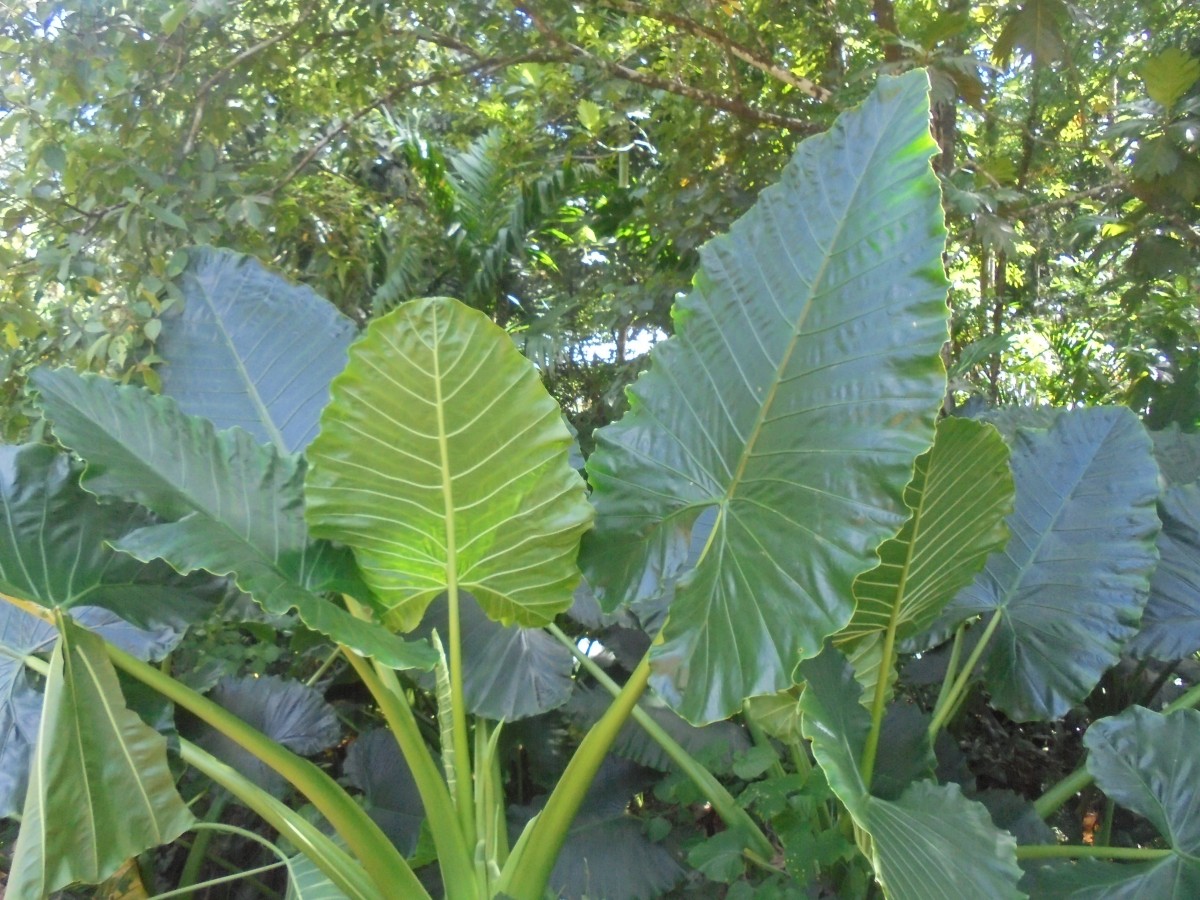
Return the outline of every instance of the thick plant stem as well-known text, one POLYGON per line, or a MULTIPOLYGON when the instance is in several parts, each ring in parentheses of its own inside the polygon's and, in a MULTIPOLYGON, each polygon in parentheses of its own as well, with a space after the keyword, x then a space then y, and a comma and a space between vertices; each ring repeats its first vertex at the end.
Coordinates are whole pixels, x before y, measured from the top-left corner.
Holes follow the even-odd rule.
MULTIPOLYGON (((348 854, 336 845, 314 825, 236 771, 186 739, 180 739, 180 755, 182 760, 223 787, 254 811, 313 862, 352 900, 385 900, 387 894, 379 889, 366 878, 359 864, 348 854)), ((428 897, 428 893, 416 893, 414 897, 428 897)))
POLYGON ((950 657, 947 664, 947 670, 934 705, 935 709, 941 708, 952 685, 957 678, 964 634, 966 629, 966 621, 955 630, 950 657))
MULTIPOLYGON (((1093 777, 1084 764, 1046 791, 1033 805, 1038 816, 1044 819, 1051 815, 1076 794, 1092 783, 1093 777)), ((1198 683, 1162 710, 1165 715, 1178 710, 1192 708, 1200 704, 1200 685, 1198 683)))
MULTIPOLYGON (((204 829, 198 833, 189 852, 179 880, 179 888, 185 888, 196 884, 200 871, 207 856, 208 849, 215 829, 204 829)), ((207 812, 205 822, 214 824, 219 821, 230 795, 224 791, 214 797, 207 812)), ((191 900, 192 894, 184 894, 186 900, 191 900)))
POLYGON ((461 643, 460 600, 456 584, 452 581, 448 590, 449 617, 448 652, 451 695, 451 709, 447 711, 439 707, 438 713, 439 717, 449 714, 452 722, 451 732, 453 748, 454 788, 454 799, 459 819, 468 847, 472 847, 476 840, 475 826, 474 795, 470 746, 470 734, 467 723, 461 643))
MULTIPOLYGON (((452 483, 450 454, 443 396, 439 354, 433 353, 435 402, 441 470, 444 513, 446 565, 445 570, 449 625, 448 648, 451 693, 452 745, 454 775, 452 793, 467 845, 472 848, 475 843, 474 793, 471 772, 470 745, 464 694, 458 577, 456 510, 452 483)), ((439 717, 447 715, 447 711, 439 707, 439 717)))
POLYGON ((343 654, 353 667, 379 707, 408 764, 420 795, 437 853, 447 898, 451 900, 467 900, 474 897, 474 880, 471 876, 472 858, 459 824, 453 801, 437 765, 429 751, 394 671, 382 666, 375 666, 348 647, 342 647, 343 654))
POLYGON ((956 710, 961 702, 972 677, 975 668, 987 647, 1000 621, 1001 613, 997 609, 993 614, 978 642, 950 690, 942 697, 934 711, 933 718, 929 726, 929 736, 931 743, 956 710))
MULTIPOLYGON (((895 642, 900 610, 900 603, 896 602, 893 607, 884 639, 871 711, 871 726, 867 736, 860 765, 863 782, 869 791, 871 785, 886 704, 887 696, 888 678, 892 668, 895 654, 895 642)), ((902 578, 907 576, 914 544, 910 543, 908 551, 910 558, 906 560, 902 578)), ((904 584, 902 580, 899 589, 899 596, 903 596, 904 584)))
POLYGON ((552 793, 544 809, 527 824, 502 871, 497 890, 517 900, 542 900, 555 861, 587 791, 614 740, 647 687, 650 671, 649 652, 634 671, 614 702, 584 738, 552 793))
MULTIPOLYGON (((727 826, 744 832, 753 850, 769 859, 774 855, 774 847, 745 809, 740 806, 728 791, 709 770, 699 763, 680 745, 640 706, 634 706, 631 716, 696 785, 712 805, 713 809, 727 826)), ((615 698, 621 694, 621 688, 556 625, 552 624, 546 630, 573 653, 590 675, 615 698)))
POLYGON ((340 786, 316 765, 289 751, 219 705, 155 668, 106 642, 105 647, 110 659, 117 667, 203 720, 281 775, 314 804, 328 820, 360 862, 372 880, 386 896, 402 881, 423 890, 404 857, 379 828, 340 786))

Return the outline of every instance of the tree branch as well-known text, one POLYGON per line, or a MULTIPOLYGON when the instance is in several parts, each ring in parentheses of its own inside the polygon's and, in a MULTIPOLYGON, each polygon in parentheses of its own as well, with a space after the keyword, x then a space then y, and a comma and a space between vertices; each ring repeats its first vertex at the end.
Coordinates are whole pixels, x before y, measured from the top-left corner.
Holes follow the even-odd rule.
POLYGON ((552 29, 527 2, 517 5, 518 11, 527 16, 550 43, 570 53, 577 58, 588 62, 602 69, 612 76, 654 89, 661 90, 694 100, 706 106, 722 110, 739 118, 760 124, 776 126, 796 133, 811 134, 819 129, 810 121, 760 110, 744 102, 703 90, 678 80, 673 80, 642 72, 596 56, 584 48, 571 43, 552 29))
POLYGON ((831 100, 832 93, 809 79, 801 77, 767 59, 760 56, 750 49, 717 30, 675 13, 653 10, 633 0, 607 0, 607 5, 627 13, 657 20, 676 27, 694 36, 703 37, 722 47, 732 55, 771 77, 796 89, 821 102, 831 100))
POLYGON ((333 127, 298 159, 279 182, 268 193, 273 196, 289 183, 341 134, 368 115, 407 91, 445 81, 452 78, 489 72, 526 62, 563 62, 563 57, 558 54, 550 54, 540 51, 532 51, 509 57, 482 60, 453 70, 403 82, 395 86, 333 127))
POLYGON ((194 149, 209 95, 213 88, 243 62, 293 35, 301 26, 314 9, 316 3, 311 3, 299 11, 296 21, 275 35, 246 48, 220 67, 207 79, 203 82, 196 94, 197 100, 191 123, 180 154, 181 159, 188 157, 194 149))

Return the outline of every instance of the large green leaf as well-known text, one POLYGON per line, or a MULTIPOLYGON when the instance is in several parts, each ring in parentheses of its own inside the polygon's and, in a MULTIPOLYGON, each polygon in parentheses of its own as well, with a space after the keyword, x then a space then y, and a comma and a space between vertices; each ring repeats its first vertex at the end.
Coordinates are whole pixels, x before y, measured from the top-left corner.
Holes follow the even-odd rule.
POLYGON ((448 298, 412 301, 372 323, 350 352, 350 363, 332 385, 333 400, 322 415, 322 430, 308 451, 307 514, 314 533, 352 545, 368 583, 386 606, 389 622, 406 631, 416 626, 430 601, 452 586, 471 592, 489 617, 505 624, 542 625, 569 607, 579 574, 575 561, 579 539, 592 518, 582 481, 567 461, 571 440, 557 406, 542 386, 535 368, 519 354, 506 334, 480 313, 448 298))
POLYGON ((194 820, 176 790, 167 760, 167 741, 126 708, 114 668, 108 660, 101 639, 77 627, 64 615, 59 621, 62 636, 52 658, 36 755, 6 890, 14 897, 40 898, 73 882, 98 883, 113 874, 125 861, 149 848, 175 840, 194 820))
POLYGON ((200 580, 185 582, 161 562, 150 566, 112 549, 109 543, 151 521, 144 511, 131 504, 99 504, 95 497, 78 487, 79 471, 66 455, 44 445, 0 446, 0 591, 51 608, 72 608, 85 605, 106 607, 140 625, 196 620, 211 608, 211 601, 200 594, 200 580))
POLYGON ((1150 593, 1138 633, 1128 644, 1127 651, 1137 658, 1153 658, 1166 661, 1183 659, 1200 650, 1200 484, 1188 484, 1169 488, 1160 501, 1159 514, 1163 527, 1157 543, 1160 559, 1150 583, 1150 593))
POLYGON ((188 264, 178 281, 185 301, 182 314, 165 316, 157 348, 167 361, 160 370, 164 393, 177 399, 183 412, 208 418, 219 428, 242 427, 263 442, 272 442, 283 452, 302 450, 316 434, 320 412, 328 399, 330 381, 345 365, 346 349, 356 334, 355 324, 308 287, 292 284, 251 258, 225 250, 195 248, 187 251, 188 264))
POLYGON ((879 547, 880 565, 854 580, 855 611, 849 625, 836 637, 837 645, 849 654, 875 660, 871 668, 854 667, 869 695, 878 677, 879 652, 870 652, 882 644, 889 630, 898 641, 913 636, 931 625, 947 603, 973 580, 990 553, 1003 547, 1009 533, 1004 520, 1013 508, 1013 480, 1008 464, 1009 450, 994 427, 967 419, 948 418, 939 423, 933 448, 916 459, 913 478, 905 492, 905 501, 913 513, 898 534, 879 547))
POLYGON ((780 179, 728 233, 705 246, 692 292, 674 306, 675 337, 655 347, 652 366, 630 390, 631 409, 620 422, 600 430, 588 467, 598 516, 594 539, 585 542, 585 568, 607 607, 646 601, 677 585, 662 645, 654 649, 654 687, 694 723, 724 718, 747 697, 786 688, 797 660, 819 653, 824 638, 846 625, 853 609, 852 579, 873 564, 875 547, 903 523, 901 493, 912 473, 912 459, 928 447, 946 384, 938 353, 947 335, 941 255, 944 239, 938 184, 927 160, 937 150, 928 132, 927 78, 916 72, 884 79, 861 107, 840 117, 830 132, 804 142, 780 179), (686 566, 690 531, 701 512, 716 509, 715 524, 697 566, 686 566))
POLYGON ((58 437, 87 460, 83 486, 98 494, 138 502, 170 522, 142 527, 117 542, 118 548, 143 560, 163 558, 182 573, 200 569, 217 574, 228 574, 267 611, 280 615, 294 608, 307 626, 395 667, 430 666, 434 660, 428 647, 404 643, 375 624, 360 621, 318 593, 330 589, 346 590, 367 601, 367 591, 355 578, 350 556, 324 542, 309 540, 303 518, 303 460, 259 444, 241 428, 218 432, 208 420, 183 414, 172 399, 67 370, 38 370, 32 377, 58 437))
MULTIPOLYGON (((0 818, 19 813, 25 796, 31 760, 43 704, 43 692, 30 678, 25 662, 27 656, 50 651, 57 641, 58 631, 50 624, 6 603, 0 603, 0 818)), ((161 659, 182 640, 183 630, 167 622, 148 631, 134 627, 108 610, 97 607, 74 607, 70 614, 75 621, 140 659, 161 659)))
POLYGON ((1136 632, 1157 558, 1155 542, 1160 526, 1156 512, 1157 470, 1145 430, 1129 408, 1085 408, 1062 413, 1048 430, 1018 430, 1011 459, 1017 498, 1009 523, 1012 536, 1003 552, 992 554, 983 572, 947 609, 948 618, 960 620, 973 613, 1002 617, 985 659, 984 678, 994 704, 1017 721, 1057 718, 1089 693, 1104 672, 1118 661, 1123 644, 1136 632))
POLYGON ((1121 714, 1092 724, 1083 739, 1090 752, 1086 766, 1105 795, 1152 822, 1174 853, 1159 860, 1142 863, 1121 863, 1095 860, 1038 864, 1031 863, 1027 867, 1038 897, 1120 900, 1190 900, 1200 895, 1200 755, 1200 712, 1185 709, 1166 715, 1135 706, 1121 714))
POLYGON ((915 781, 894 799, 882 799, 868 791, 859 767, 870 726, 870 716, 859 703, 853 672, 839 652, 832 649, 800 666, 807 683, 801 698, 802 727, 831 787, 867 838, 864 843, 881 887, 890 900, 961 900, 965 898, 1013 898, 1025 896, 1016 888, 1021 872, 1016 861, 1016 841, 1011 835, 996 828, 982 804, 964 798, 958 785, 938 785, 928 780, 915 781))
POLYGON ((1166 428, 1149 432, 1154 446, 1154 452, 1161 476, 1168 485, 1188 484, 1200 478, 1200 434, 1182 431, 1176 423, 1172 423, 1166 428))

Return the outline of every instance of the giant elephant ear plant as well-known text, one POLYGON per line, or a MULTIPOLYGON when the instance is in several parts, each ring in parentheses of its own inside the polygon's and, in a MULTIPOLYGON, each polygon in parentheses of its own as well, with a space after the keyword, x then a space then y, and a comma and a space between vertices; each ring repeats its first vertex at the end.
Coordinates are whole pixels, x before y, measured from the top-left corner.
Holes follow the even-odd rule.
POLYGON ((694 880, 734 881, 733 891, 817 889, 857 897, 874 881, 892 898, 1058 896, 1105 887, 1109 896, 1193 896, 1200 890, 1194 768, 1181 748, 1200 744, 1200 715, 1134 709, 1093 726, 1088 766, 1035 804, 976 793, 972 780, 938 781, 933 745, 978 678, 1013 719, 1048 719, 1083 701, 1129 644, 1145 659, 1164 651, 1162 620, 1183 606, 1199 540, 1184 486, 1168 494, 1170 572, 1155 581, 1158 482, 1149 439, 1128 409, 1076 410, 1005 439, 988 423, 936 419, 946 385, 939 354, 947 335, 942 224, 923 73, 888 79, 826 134, 809 140, 747 215, 704 249, 692 290, 674 308, 675 336, 657 349, 622 421, 599 431, 585 482, 567 461, 572 438, 532 366, 485 316, 449 298, 417 299, 372 322, 361 335, 324 300, 229 252, 195 248, 177 285, 186 305, 162 330, 163 396, 62 369, 32 378, 55 437, 82 461, 45 446, 0 447, 0 588, 7 603, 0 621, 0 810, 22 822, 6 889, 20 899, 103 881, 147 850, 197 831, 179 886, 193 889, 211 831, 234 833, 279 855, 293 898, 656 896, 684 876, 679 856, 647 835, 626 808, 655 782, 617 756, 675 772, 655 788, 661 799, 703 798, 725 823, 712 838, 675 823, 694 880), (201 677, 161 660, 211 608, 223 578, 251 598, 276 626, 327 644, 373 699, 371 713, 387 727, 356 735, 345 761, 305 759, 338 741, 342 729, 313 685, 225 680, 205 697, 201 677), (1092 780, 1114 801, 1151 818, 1160 846, 1057 845, 1033 823, 1092 780), (524 717, 587 728, 546 798, 522 810, 503 739, 524 717), (940 692, 927 712, 909 702, 901 660, 951 638, 940 692), (621 685, 578 646, 586 635, 645 649, 621 685), (220 819, 232 798, 280 835, 273 840, 220 819), (161 700, 187 711, 201 729, 175 734, 161 700), (199 822, 179 791, 213 793, 199 822), (614 697, 600 710, 589 679, 614 697), (282 797, 312 804, 303 816, 282 797))

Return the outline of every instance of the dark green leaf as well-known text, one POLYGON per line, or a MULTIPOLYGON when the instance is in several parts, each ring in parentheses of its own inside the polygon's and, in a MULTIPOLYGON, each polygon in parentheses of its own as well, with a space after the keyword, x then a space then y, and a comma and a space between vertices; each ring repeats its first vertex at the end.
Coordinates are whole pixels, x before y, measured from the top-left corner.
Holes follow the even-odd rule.
MULTIPOLYGON (((241 678, 224 677, 210 695, 211 699, 275 741, 301 756, 313 756, 335 745, 341 737, 341 728, 333 708, 324 701, 320 692, 300 682, 288 681, 275 676, 241 678)), ((286 786, 283 776, 223 734, 213 729, 208 729, 197 739, 197 743, 264 789, 280 795, 286 786)))
POLYGON ((1149 432, 1153 441, 1155 457, 1159 467, 1160 473, 1168 485, 1180 485, 1200 480, 1200 434, 1182 431, 1175 422, 1163 429, 1149 432))
POLYGON ((1090 692, 1104 671, 1116 663, 1123 645, 1134 634, 1145 604, 1157 555, 1154 544, 1160 527, 1155 510, 1157 471, 1146 432, 1130 410, 1122 407, 1065 411, 1048 430, 1018 430, 1012 458, 1016 495, 1015 510, 1008 520, 1012 537, 1003 552, 992 554, 982 574, 948 608, 947 615, 960 621, 973 614, 1002 617, 985 657, 984 679, 994 704, 1016 721, 1057 718, 1090 692))
MULTIPOLYGON (((504 626, 488 618, 477 604, 468 602, 459 607, 464 676, 463 687, 469 713, 489 719, 509 722, 546 712, 567 702, 574 688, 574 658, 570 651, 540 629, 504 626)), ((436 629, 440 635, 449 634, 448 605, 440 598, 430 608, 416 634, 425 635, 436 629)))
POLYGON ((1200 485, 1189 484, 1169 488, 1159 504, 1159 515, 1164 526, 1157 543, 1160 559, 1150 583, 1150 595, 1145 608, 1140 630, 1126 648, 1130 654, 1141 659, 1152 658, 1168 661, 1182 659, 1200 650, 1200 485))
MULTIPOLYGON (((692 756, 701 757, 710 768, 718 772, 729 772, 735 754, 743 752, 751 746, 750 738, 742 727, 732 722, 718 722, 699 727, 689 724, 654 696, 647 694, 640 703, 643 709, 678 743, 692 756)), ((675 766, 663 749, 635 722, 629 721, 623 727, 613 745, 613 752, 646 766, 662 771, 669 771, 675 766)), ((579 688, 567 704, 567 713, 586 728, 599 720, 613 700, 608 693, 598 688, 579 688)))
POLYGON ((344 367, 347 348, 357 332, 353 323, 308 287, 291 284, 253 259, 227 250, 196 248, 187 252, 187 267, 178 281, 184 300, 182 312, 165 316, 157 351, 168 361, 161 369, 163 393, 176 398, 183 412, 208 418, 220 429, 241 426, 261 442, 272 442, 283 452, 302 450, 316 434, 320 412, 328 400, 330 380, 344 367))
POLYGON ((347 755, 344 768, 346 781, 364 792, 367 812, 404 855, 410 856, 417 847, 424 815, 423 805, 410 770, 393 735, 385 729, 376 729, 357 736, 347 755))
POLYGON ((645 900, 660 896, 680 881, 685 872, 667 849, 647 838, 641 821, 625 811, 635 795, 647 790, 651 785, 646 772, 634 764, 610 757, 606 759, 584 799, 581 811, 572 824, 549 880, 552 896, 582 900, 589 897, 622 898, 645 900))
POLYGON ((824 638, 844 625, 852 613, 851 580, 873 561, 875 547, 902 524, 900 494, 912 473, 912 458, 928 447, 945 384, 937 354, 946 337, 945 281, 939 269, 944 236, 937 184, 927 160, 936 149, 928 133, 927 81, 921 72, 884 80, 862 107, 841 117, 830 133, 804 142, 777 185, 762 192, 754 209, 704 250, 692 292, 674 307, 675 337, 655 347, 652 366, 631 389, 631 410, 621 422, 597 431, 597 448, 587 463, 598 513, 596 533, 584 548, 589 578, 608 607, 654 599, 677 582, 663 644, 654 649, 654 687, 693 722, 727 717, 749 696, 785 689, 797 660, 818 653, 824 638), (689 535, 701 512, 716 509, 714 531, 697 566, 687 571, 689 535))

